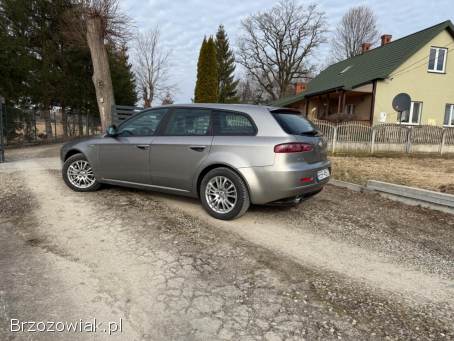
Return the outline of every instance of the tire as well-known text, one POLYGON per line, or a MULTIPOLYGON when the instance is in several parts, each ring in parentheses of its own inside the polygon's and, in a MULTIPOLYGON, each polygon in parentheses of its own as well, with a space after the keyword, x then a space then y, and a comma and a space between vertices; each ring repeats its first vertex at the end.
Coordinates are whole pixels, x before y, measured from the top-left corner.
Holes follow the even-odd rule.
POLYGON ((248 209, 250 205, 250 201, 248 189, 242 178, 229 168, 221 167, 209 171, 202 179, 199 193, 202 205, 208 214, 218 219, 225 220, 231 220, 242 216, 248 209), (223 203, 220 203, 217 211, 215 207, 216 198, 223 200, 223 203), (233 202, 233 191, 231 185, 233 185, 236 193, 236 198, 233 202), (218 186, 225 178, 225 188, 218 186), (217 194, 218 187, 221 193, 217 194), (225 199, 230 202, 226 204, 225 199))
POLYGON ((88 161, 82 153, 73 155, 67 159, 64 163, 62 170, 62 174, 64 181, 68 187, 75 191, 80 192, 85 192, 94 191, 99 189, 101 185, 96 179, 93 173, 93 171, 88 161), (68 174, 80 169, 83 173, 82 174, 84 180, 80 180, 80 186, 77 186, 77 180, 68 174), (80 165, 86 165, 86 168, 81 169, 80 165), (74 167, 70 169, 71 165, 74 167))

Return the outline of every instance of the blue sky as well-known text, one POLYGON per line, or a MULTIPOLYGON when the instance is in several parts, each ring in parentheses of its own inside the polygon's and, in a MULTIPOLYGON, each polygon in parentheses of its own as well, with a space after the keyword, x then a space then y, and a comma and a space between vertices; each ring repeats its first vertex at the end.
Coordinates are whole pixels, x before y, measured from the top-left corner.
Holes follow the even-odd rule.
MULTIPOLYGON (((162 42, 171 52, 172 72, 171 81, 177 84, 178 90, 175 94, 176 103, 189 103, 193 95, 196 73, 196 64, 201 41, 205 35, 214 35, 219 24, 223 24, 228 34, 233 48, 235 48, 237 38, 241 32, 240 22, 247 15, 273 7, 278 0, 219 0, 215 1, 201 0, 176 0, 170 1, 148 0, 120 0, 121 7, 134 21, 137 29, 145 31, 157 25, 160 29, 162 42)), ((396 0, 364 1, 360 2, 352 1, 317 0, 318 7, 326 13, 328 22, 328 29, 332 32, 342 16, 349 7, 365 4, 372 8, 377 15, 379 31, 383 33, 392 34, 395 39, 448 19, 454 20, 454 0, 422 0, 400 1, 396 0)), ((323 64, 327 57, 329 46, 327 44, 320 49, 316 63, 323 64)), ((304 5, 311 2, 305 1, 298 1, 304 5)))

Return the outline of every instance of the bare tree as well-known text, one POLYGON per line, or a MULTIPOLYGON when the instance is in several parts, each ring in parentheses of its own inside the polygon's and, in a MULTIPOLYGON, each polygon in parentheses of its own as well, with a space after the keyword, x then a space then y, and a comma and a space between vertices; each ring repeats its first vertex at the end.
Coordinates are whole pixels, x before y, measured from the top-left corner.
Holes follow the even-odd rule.
POLYGON ((357 55, 362 52, 362 43, 368 43, 375 44, 379 38, 379 33, 377 29, 376 17, 372 9, 363 5, 356 7, 352 7, 345 13, 337 27, 332 40, 332 50, 333 58, 338 61, 346 59, 357 55))
POLYGON ((119 10, 119 0, 74 0, 74 9, 65 17, 67 34, 72 37, 75 41, 88 46, 90 51, 93 68, 93 74, 92 78, 95 88, 102 129, 105 130, 111 123, 111 110, 115 102, 106 43, 108 43, 114 46, 119 42, 124 42, 130 35, 129 28, 131 20, 119 10))
POLYGON ((169 52, 161 46, 159 29, 157 27, 145 33, 137 33, 135 41, 133 62, 136 78, 138 82, 139 91, 144 102, 144 107, 150 107, 153 101, 157 98, 163 99, 166 94, 171 92, 175 89, 175 85, 169 84, 169 79, 168 75, 170 66, 169 59, 169 52))
POLYGON ((242 21, 243 35, 239 38, 238 61, 259 84, 261 88, 265 91, 270 99, 274 100, 286 96, 290 85, 294 79, 304 78, 310 72, 312 67, 309 62, 309 58, 316 48, 325 41, 326 23, 324 13, 318 10, 317 5, 313 4, 306 7, 299 5, 293 0, 283 0, 270 10, 252 15, 242 21))
POLYGON ((237 92, 237 97, 240 103, 257 104, 262 104, 266 102, 265 96, 264 95, 264 91, 255 79, 250 74, 246 74, 238 81, 237 92))
POLYGON ((174 100, 172 94, 168 91, 164 97, 161 104, 164 105, 169 105, 174 103, 174 100))

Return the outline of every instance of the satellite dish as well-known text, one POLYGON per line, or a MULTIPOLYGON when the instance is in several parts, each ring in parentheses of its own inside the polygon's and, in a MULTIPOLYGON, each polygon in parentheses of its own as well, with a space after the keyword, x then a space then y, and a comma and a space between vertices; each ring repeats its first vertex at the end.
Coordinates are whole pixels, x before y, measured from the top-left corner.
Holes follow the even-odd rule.
POLYGON ((400 93, 394 97, 393 101, 392 102, 393 109, 400 113, 405 111, 409 111, 410 110, 411 102, 411 97, 406 93, 400 93))

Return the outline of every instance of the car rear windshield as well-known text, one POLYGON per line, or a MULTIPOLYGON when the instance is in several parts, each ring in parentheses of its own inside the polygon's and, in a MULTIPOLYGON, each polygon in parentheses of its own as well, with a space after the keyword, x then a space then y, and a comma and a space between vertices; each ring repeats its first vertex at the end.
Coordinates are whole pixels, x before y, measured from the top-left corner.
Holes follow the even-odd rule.
POLYGON ((275 118, 281 127, 287 134, 296 135, 304 135, 308 134, 310 135, 314 135, 318 133, 316 129, 311 122, 306 119, 300 115, 296 112, 290 111, 284 111, 278 110, 280 111, 272 111, 272 114, 275 118))

